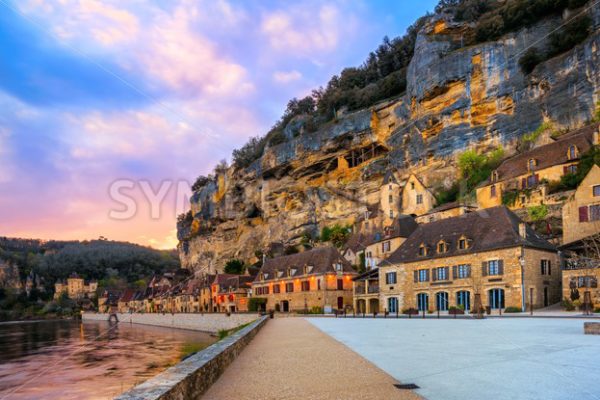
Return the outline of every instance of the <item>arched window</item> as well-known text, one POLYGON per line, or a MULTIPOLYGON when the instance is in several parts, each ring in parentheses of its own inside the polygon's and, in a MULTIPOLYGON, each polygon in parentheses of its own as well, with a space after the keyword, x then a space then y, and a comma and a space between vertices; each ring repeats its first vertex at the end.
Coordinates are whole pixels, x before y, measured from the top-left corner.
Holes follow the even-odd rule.
POLYGON ((489 305, 491 309, 498 309, 505 308, 505 301, 504 290, 502 289, 491 289, 488 291, 489 305))
POLYGON ((457 306, 462 306, 464 309, 466 311, 470 310, 470 292, 468 291, 460 291, 456 293, 457 299, 457 306))
POLYGON ((428 311, 429 307, 428 299, 428 295, 425 293, 421 293, 417 294, 417 302, 418 310, 421 311, 428 311))
POLYGON ((436 304, 437 310, 442 311, 447 311, 448 309, 448 293, 446 292, 439 292, 437 293, 436 294, 436 304))

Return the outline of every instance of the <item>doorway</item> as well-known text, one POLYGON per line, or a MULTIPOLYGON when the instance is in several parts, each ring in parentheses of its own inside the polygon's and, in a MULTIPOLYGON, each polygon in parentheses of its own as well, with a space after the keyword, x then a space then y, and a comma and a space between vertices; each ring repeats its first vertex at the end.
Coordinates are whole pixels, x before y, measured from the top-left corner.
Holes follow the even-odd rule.
POLYGON ((344 305, 343 296, 342 298, 341 296, 337 298, 337 306, 338 310, 342 310, 344 305))
POLYGON ((544 287, 543 294, 543 299, 544 307, 548 307, 550 304, 549 305, 548 287, 544 287))
POLYGON ((281 303, 282 312, 289 312, 289 302, 287 300, 283 300, 281 303))

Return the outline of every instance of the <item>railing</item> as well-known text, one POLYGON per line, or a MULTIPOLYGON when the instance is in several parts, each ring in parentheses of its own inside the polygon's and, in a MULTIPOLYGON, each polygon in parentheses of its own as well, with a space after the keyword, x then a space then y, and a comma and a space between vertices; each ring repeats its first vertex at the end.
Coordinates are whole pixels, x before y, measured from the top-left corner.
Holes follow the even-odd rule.
POLYGON ((365 286, 356 286, 354 289, 354 293, 357 294, 365 294, 365 286))
POLYGON ((368 293, 370 294, 375 293, 379 293, 380 289, 379 290, 379 286, 369 286, 368 289, 368 293))

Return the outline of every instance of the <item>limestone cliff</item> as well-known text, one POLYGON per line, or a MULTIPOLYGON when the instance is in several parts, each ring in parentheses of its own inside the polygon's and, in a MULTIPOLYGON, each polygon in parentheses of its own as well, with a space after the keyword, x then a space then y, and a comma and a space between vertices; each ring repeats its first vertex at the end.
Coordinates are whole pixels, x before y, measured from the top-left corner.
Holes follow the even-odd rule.
POLYGON ((536 129, 543 121, 552 121, 557 128, 575 128, 591 120, 600 91, 600 5, 591 9, 593 32, 589 38, 568 52, 540 64, 527 76, 520 70, 518 59, 532 43, 540 49, 548 45, 548 35, 569 16, 546 18, 535 25, 504 36, 500 40, 464 47, 463 42, 471 27, 467 24, 454 22, 443 16, 434 16, 418 35, 413 58, 408 68, 406 93, 398 98, 355 112, 341 116, 312 133, 292 134, 297 120, 286 127, 287 142, 266 149, 264 155, 245 170, 228 169, 197 191, 191 198, 191 216, 178 222, 179 248, 183 266, 208 270, 222 269, 225 260, 236 258, 252 261, 255 251, 265 249, 272 241, 297 245, 304 234, 316 234, 322 227, 336 223, 354 223, 368 210, 373 212, 379 203, 379 190, 384 172, 391 167, 400 181, 413 171, 431 189, 449 185, 456 179, 455 156, 469 147, 484 151, 501 145, 510 151, 521 136, 536 129))

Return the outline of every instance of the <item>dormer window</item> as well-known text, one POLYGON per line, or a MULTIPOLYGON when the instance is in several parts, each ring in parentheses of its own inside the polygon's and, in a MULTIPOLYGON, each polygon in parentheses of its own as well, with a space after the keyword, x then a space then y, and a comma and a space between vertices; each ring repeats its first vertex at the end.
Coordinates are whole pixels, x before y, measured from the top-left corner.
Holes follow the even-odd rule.
POLYGON ((263 276, 263 280, 264 280, 268 279, 269 275, 268 273, 264 273, 263 276))
POLYGON ((283 276, 283 271, 277 271, 276 276, 279 278, 283 276))
POLYGON ((419 256, 426 256, 427 254, 427 249, 425 245, 423 244, 421 244, 418 251, 419 256))
POLYGON ((305 266, 304 269, 304 274, 306 275, 311 273, 314 267, 312 266, 305 266))
POLYGON ((292 273, 291 268, 288 268, 287 271, 287 276, 290 277, 292 276, 292 273))
POLYGON ((448 246, 446 242, 442 241, 440 241, 437 247, 438 253, 443 253, 447 252, 448 248, 448 246))
POLYGON ((530 159, 528 162, 528 170, 530 171, 534 171, 537 164, 537 160, 535 159, 530 159))
POLYGON ((458 240, 458 249, 460 250, 464 250, 468 248, 468 241, 466 238, 462 237, 458 240))
POLYGON ((294 276, 296 274, 297 270, 297 268, 291 268, 290 272, 290 276, 294 276))
POLYGON ((497 171, 493 171, 491 177, 492 182, 497 182, 498 180, 498 173, 497 171))
POLYGON ((568 159, 571 160, 576 159, 578 156, 578 151, 577 146, 573 145, 572 144, 569 148, 568 153, 568 159))
POLYGON ((342 272, 343 271, 343 267, 341 263, 338 263, 334 264, 334 269, 339 272, 342 272))

